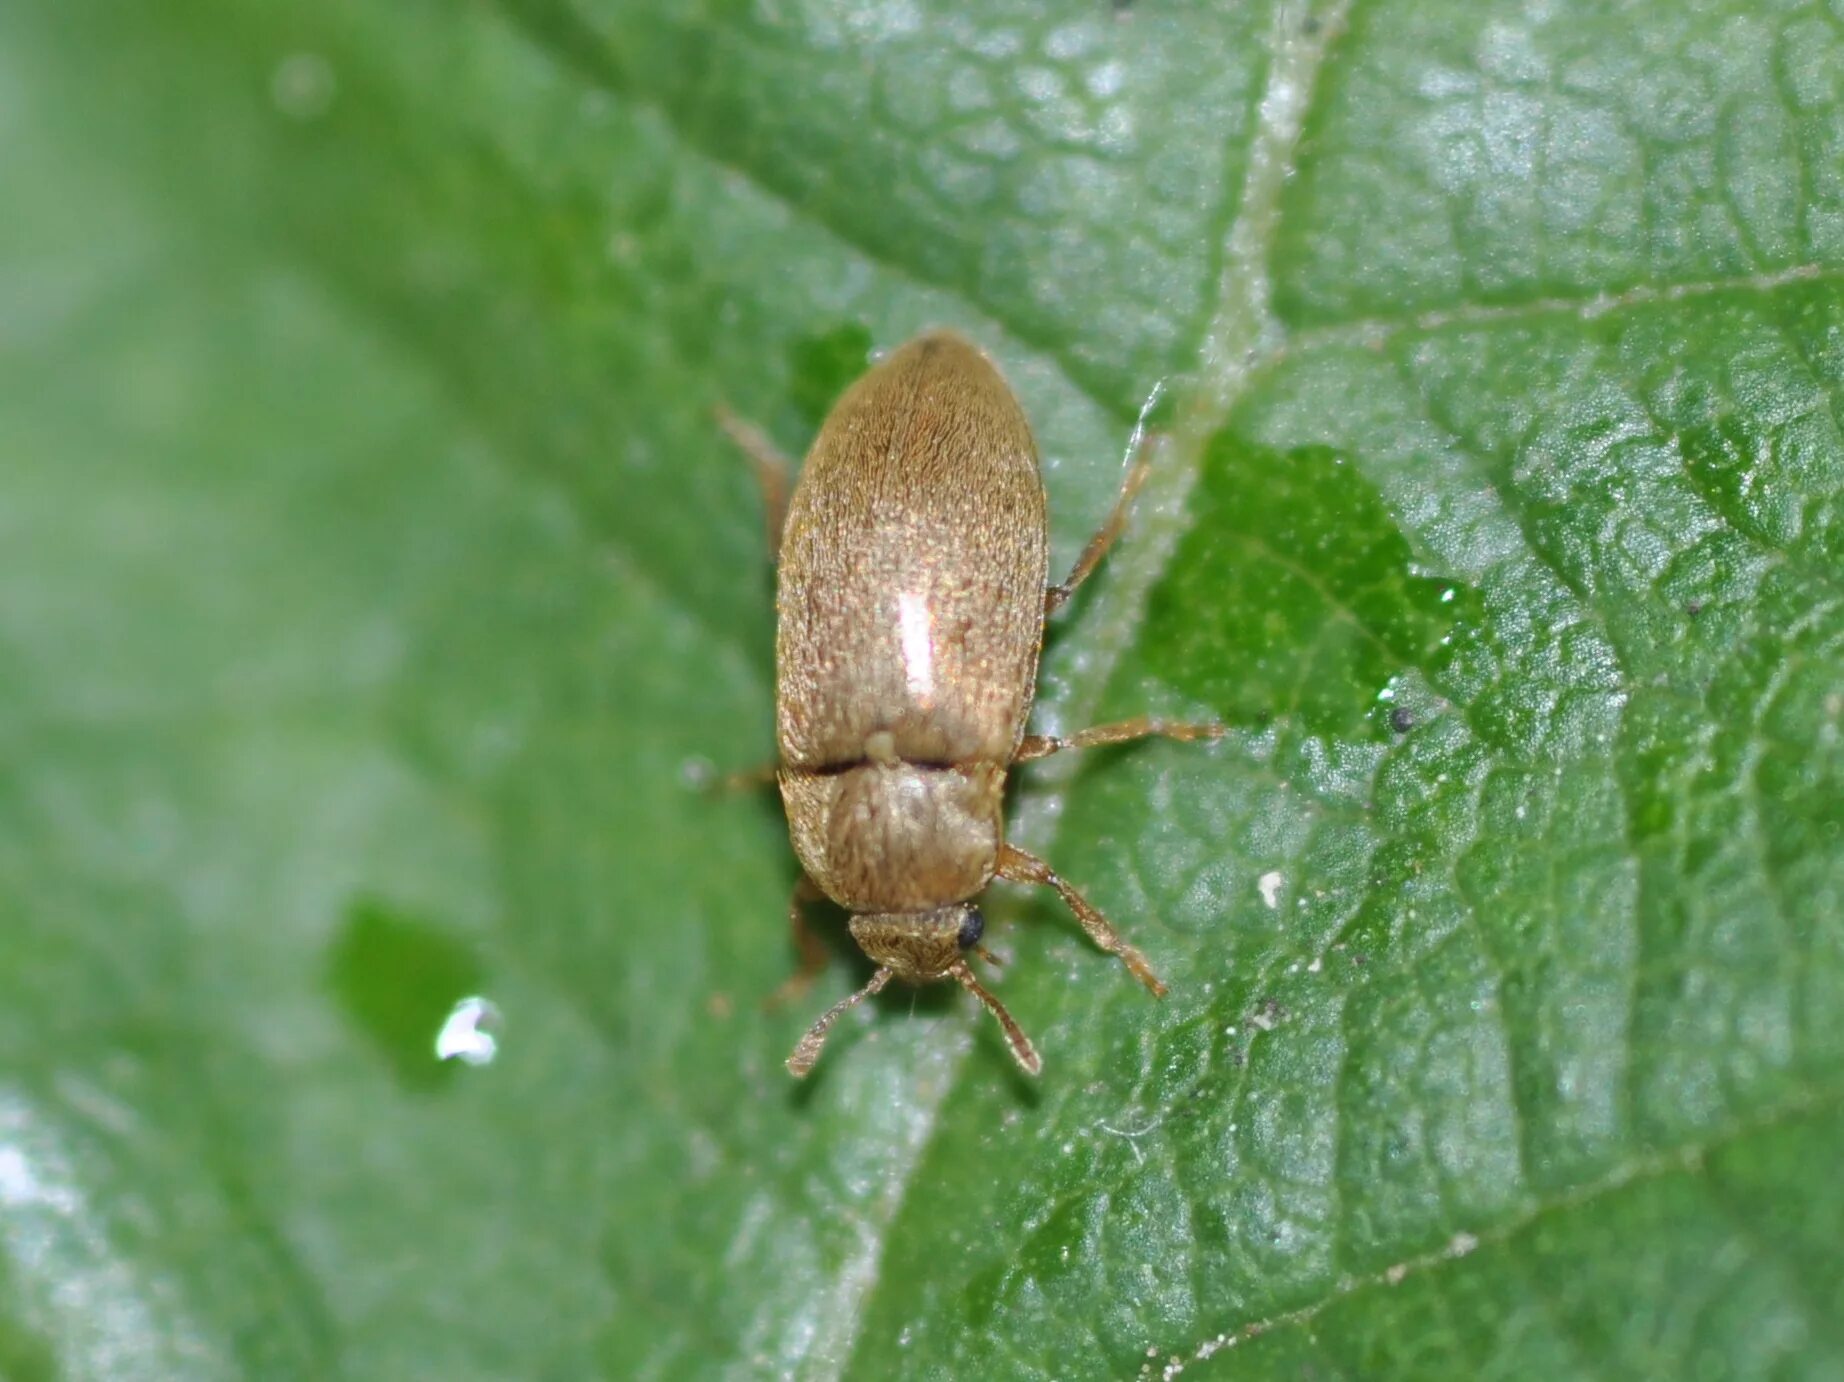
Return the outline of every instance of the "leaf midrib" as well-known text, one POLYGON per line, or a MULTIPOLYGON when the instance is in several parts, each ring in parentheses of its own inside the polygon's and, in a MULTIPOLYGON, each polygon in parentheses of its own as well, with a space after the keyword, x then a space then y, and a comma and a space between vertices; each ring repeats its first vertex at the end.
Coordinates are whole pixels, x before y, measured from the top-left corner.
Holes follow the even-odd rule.
MULTIPOLYGON (((1329 0, 1316 41, 1300 38, 1312 0, 1277 5, 1264 96, 1257 109, 1244 185, 1224 241, 1215 303, 1195 352, 1207 365, 1213 356, 1226 376, 1213 381, 1205 369, 1191 377, 1161 488, 1188 492, 1200 468, 1204 447, 1256 375, 1264 342, 1273 350, 1272 319, 1267 300, 1268 262, 1279 226, 1278 201, 1324 56, 1341 30, 1350 0, 1329 0)), ((1143 503, 1132 537, 1149 557, 1128 567, 1116 556, 1109 580, 1085 612, 1098 650, 1079 689, 1066 696, 1059 709, 1083 721, 1092 718, 1128 648, 1149 599, 1190 520, 1185 504, 1165 503, 1148 514, 1143 503)), ((942 1094, 930 1111, 927 1128, 903 1174, 904 1186, 891 1200, 891 1215, 877 1229, 881 1244, 938 1129, 940 1111, 967 1064, 964 1050, 941 1082, 942 1094)), ((860 1326, 879 1284, 875 1274, 853 1310, 854 1330, 846 1354, 835 1361, 834 1377, 852 1370, 860 1326)), ((1060 792, 1077 766, 1051 759, 1038 795, 1060 792)), ((1046 847, 1056 818, 1043 827, 1026 811, 1015 831, 1037 847, 1046 847)))

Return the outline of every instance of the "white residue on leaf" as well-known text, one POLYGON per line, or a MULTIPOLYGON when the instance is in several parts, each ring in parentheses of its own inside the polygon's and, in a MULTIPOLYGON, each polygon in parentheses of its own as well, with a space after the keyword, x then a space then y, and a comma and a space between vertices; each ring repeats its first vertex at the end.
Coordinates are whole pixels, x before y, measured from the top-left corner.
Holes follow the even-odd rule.
POLYGON ((478 995, 460 999, 445 1020, 435 1039, 434 1048, 437 1058, 444 1061, 457 1058, 469 1066, 483 1066, 491 1063, 498 1053, 498 1042, 495 1033, 500 1024, 499 1009, 489 1000, 478 995))
POLYGON ((1280 890, 1284 881, 1283 875, 1278 869, 1262 874, 1257 881, 1257 888, 1265 906, 1272 910, 1277 909, 1280 890))

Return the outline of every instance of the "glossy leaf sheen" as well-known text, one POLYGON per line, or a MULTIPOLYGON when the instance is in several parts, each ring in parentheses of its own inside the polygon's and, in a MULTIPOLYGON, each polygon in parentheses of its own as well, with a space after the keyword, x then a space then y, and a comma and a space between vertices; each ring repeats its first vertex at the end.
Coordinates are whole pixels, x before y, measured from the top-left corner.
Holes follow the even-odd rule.
POLYGON ((0 875, 0 1373, 24 1378, 411 1377, 1836 1376, 1844 1367, 1844 1080, 1844 11, 1823 3, 996 3, 164 3, 69 2, 0 11, 0 875), (863 975, 847 943, 809 1002, 761 1011, 792 959, 780 918, 793 864, 772 802, 694 791, 695 766, 754 763, 770 744, 770 587, 752 484, 709 415, 722 400, 796 450, 865 351, 937 322, 967 330, 1002 360, 1042 433, 1059 563, 1105 512, 1134 413, 1168 379, 1167 438, 1127 544, 1056 632, 1038 722, 1047 730, 1144 709, 1228 720, 1220 745, 1152 745, 1024 772, 1015 826, 1103 905, 1173 984, 1156 1005, 1045 899, 994 891, 1003 996, 1047 1058, 1030 1088, 962 995, 889 993, 840 1029, 811 1087, 791 1088, 780 1062, 814 1011, 863 975), (505 1015, 491 1066, 436 1067, 435 1029, 470 991, 505 1015))

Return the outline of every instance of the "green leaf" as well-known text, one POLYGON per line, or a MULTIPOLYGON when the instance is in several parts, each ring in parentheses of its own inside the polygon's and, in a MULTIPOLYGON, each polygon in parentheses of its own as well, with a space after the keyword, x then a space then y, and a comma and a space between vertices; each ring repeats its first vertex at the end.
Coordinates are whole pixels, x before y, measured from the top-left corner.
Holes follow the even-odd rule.
POLYGON ((1270 3, 508 0, 492 5, 72 0, 0 10, 0 927, 0 1373, 24 1378, 423 1377, 1840 1376, 1844 1366, 1844 533, 1844 13, 1834 4, 1274 0, 1270 3), (1060 563, 1106 514, 1133 419, 1161 379, 1170 398, 1155 473, 1122 546, 1052 635, 1037 722, 1048 731, 1145 711, 1228 722, 1217 745, 1150 744, 1022 770, 1012 831, 1089 892, 1173 985, 1156 1005, 1047 898, 994 890, 1003 996, 1047 1059, 1029 1087, 963 994, 889 994, 845 1024, 807 1087, 780 1067, 810 1017, 864 974, 847 940, 808 1001, 762 1010, 793 960, 781 916, 794 865, 772 801, 698 791, 701 774, 758 762, 771 746, 772 614, 758 497, 711 415, 724 402, 796 451, 865 354, 935 322, 966 330, 1001 360, 1040 429, 1060 563), (503 1015, 492 1064, 437 1065, 437 1027, 472 992, 503 1015))

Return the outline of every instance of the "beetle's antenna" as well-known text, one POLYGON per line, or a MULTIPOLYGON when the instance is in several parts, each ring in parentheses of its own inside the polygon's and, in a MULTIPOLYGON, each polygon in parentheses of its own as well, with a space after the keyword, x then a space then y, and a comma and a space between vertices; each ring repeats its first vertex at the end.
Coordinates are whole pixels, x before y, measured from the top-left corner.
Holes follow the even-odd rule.
POLYGON ((958 961, 947 971, 979 999, 998 1021, 1004 1031, 1016 1061, 1027 1074, 1034 1076, 1041 1074, 1042 1062, 1029 1039, 997 998, 977 982, 971 970, 963 961, 958 961))
POLYGON ((863 988, 837 1003, 820 1016, 803 1036, 786 1062, 787 1069, 797 1078, 804 1078, 817 1062, 831 1027, 844 1012, 864 999, 879 992, 893 976, 893 971, 887 967, 878 969, 863 988))

